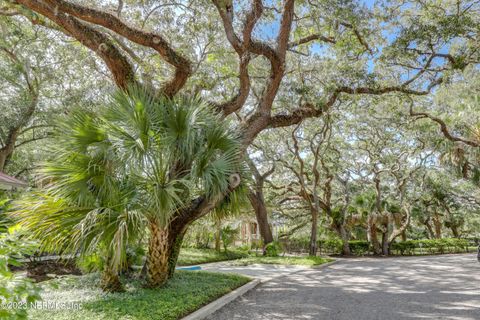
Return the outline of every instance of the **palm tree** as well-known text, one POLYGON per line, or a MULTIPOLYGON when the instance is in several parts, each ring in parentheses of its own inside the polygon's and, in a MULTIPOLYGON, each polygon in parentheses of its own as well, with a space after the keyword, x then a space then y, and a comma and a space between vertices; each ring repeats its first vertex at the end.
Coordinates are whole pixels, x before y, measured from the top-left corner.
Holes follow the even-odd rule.
POLYGON ((229 179, 240 170, 241 162, 240 146, 228 123, 197 98, 179 98, 174 100, 153 97, 146 92, 136 88, 130 88, 128 92, 117 92, 105 108, 98 115, 75 109, 59 126, 55 136, 51 159, 43 165, 41 170, 43 181, 48 181, 48 186, 39 192, 31 194, 17 205, 16 216, 20 218, 20 223, 33 231, 33 235, 43 241, 48 247, 65 248, 85 254, 100 246, 105 249, 107 266, 104 271, 105 287, 109 291, 112 283, 118 282, 118 271, 125 259, 126 244, 136 240, 148 228, 149 236, 147 262, 147 285, 151 287, 161 286, 168 279, 170 250, 168 239, 169 225, 173 216, 200 194, 209 197, 218 197, 229 190, 229 179))

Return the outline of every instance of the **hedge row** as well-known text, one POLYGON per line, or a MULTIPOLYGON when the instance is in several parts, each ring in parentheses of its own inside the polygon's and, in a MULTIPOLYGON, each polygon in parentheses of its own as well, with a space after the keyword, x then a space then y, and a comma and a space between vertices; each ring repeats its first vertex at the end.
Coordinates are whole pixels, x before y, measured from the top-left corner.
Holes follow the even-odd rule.
MULTIPOLYGON (((474 241, 466 239, 448 238, 444 238, 442 239, 432 239, 410 240, 392 243, 390 250, 394 253, 402 255, 411 255, 417 253, 427 253, 431 254, 440 253, 458 253, 468 251, 468 248, 476 245, 474 241)), ((329 240, 323 240, 319 241, 319 249, 320 253, 339 254, 342 252, 342 241, 339 239, 331 239, 329 240)), ((352 254, 361 255, 373 253, 372 248, 369 242, 365 240, 353 240, 348 242, 352 254)), ((287 243, 288 251, 308 251, 308 247, 309 243, 303 239, 298 239, 287 243)))
POLYGON ((449 238, 445 238, 441 239, 431 239, 413 240, 409 240, 401 242, 397 242, 393 243, 391 249, 396 251, 402 255, 409 255, 414 253, 417 251, 423 251, 423 249, 425 253, 456 253, 468 251, 468 247, 473 245, 469 241, 465 239, 449 238))

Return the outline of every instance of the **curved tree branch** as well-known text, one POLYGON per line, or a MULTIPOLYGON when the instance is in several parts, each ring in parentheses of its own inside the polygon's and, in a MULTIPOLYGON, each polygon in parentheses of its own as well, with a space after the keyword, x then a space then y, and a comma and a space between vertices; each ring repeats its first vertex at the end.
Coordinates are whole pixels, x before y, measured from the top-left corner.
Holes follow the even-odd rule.
POLYGON ((16 0, 16 2, 48 18, 64 29, 67 34, 74 37, 84 45, 99 55, 105 62, 107 66, 112 73, 115 83, 121 88, 126 89, 128 85, 135 82, 134 71, 129 61, 113 43, 114 42, 102 33, 96 30, 72 16, 63 12, 40 1, 30 0, 16 0))
POLYGON ((413 111, 413 102, 411 102, 409 107, 410 115, 416 117, 417 119, 426 118, 430 119, 432 121, 436 122, 439 126, 442 133, 448 140, 455 142, 461 142, 470 146, 475 147, 480 147, 480 141, 471 140, 456 136, 455 136, 449 131, 448 127, 445 122, 441 119, 437 117, 431 115, 425 112, 417 112, 413 111))
MULTIPOLYGON (((156 50, 165 61, 175 67, 175 73, 173 78, 163 86, 162 93, 170 97, 175 95, 185 84, 191 73, 191 64, 189 60, 175 51, 167 41, 161 35, 151 32, 144 31, 128 25, 128 24, 115 15, 101 10, 88 7, 62 0, 43 0, 52 6, 56 12, 66 13, 84 21, 98 25, 109 29, 133 42, 156 50)), ((26 2, 22 0, 18 2, 26 2)))

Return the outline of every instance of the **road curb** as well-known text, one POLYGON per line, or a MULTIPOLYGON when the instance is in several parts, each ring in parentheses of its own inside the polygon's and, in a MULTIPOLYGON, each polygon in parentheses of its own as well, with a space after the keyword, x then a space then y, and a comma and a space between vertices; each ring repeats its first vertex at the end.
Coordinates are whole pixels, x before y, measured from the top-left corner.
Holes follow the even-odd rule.
POLYGON ((255 288, 261 282, 260 279, 253 279, 253 280, 212 302, 201 308, 181 319, 182 320, 201 320, 212 314, 227 304, 251 290, 255 288))
POLYGON ((322 269, 330 266, 338 262, 340 260, 336 260, 323 264, 316 266, 311 267, 314 269, 322 269))

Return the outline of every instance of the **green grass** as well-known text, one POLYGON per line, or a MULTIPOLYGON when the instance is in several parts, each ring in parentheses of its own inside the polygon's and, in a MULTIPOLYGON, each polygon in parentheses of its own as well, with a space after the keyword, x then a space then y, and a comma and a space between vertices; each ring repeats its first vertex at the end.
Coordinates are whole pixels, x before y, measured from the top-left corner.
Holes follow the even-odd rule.
POLYGON ((132 320, 142 320, 157 319, 168 320, 181 318, 223 295, 248 282, 249 278, 238 275, 188 271, 177 271, 174 277, 163 287, 159 289, 144 289, 139 281, 132 281, 127 284, 127 291, 123 293, 108 294, 102 293, 98 286, 99 274, 90 274, 83 276, 71 276, 61 279, 45 282, 42 294, 43 301, 50 303, 54 301, 69 303, 80 303, 83 307, 79 310, 29 310, 29 319, 68 320, 109 320, 113 319, 132 320))
POLYGON ((248 254, 244 252, 236 251, 218 252, 213 249, 200 249, 186 248, 182 248, 180 251, 179 258, 176 264, 180 266, 185 266, 205 263, 232 260, 243 258, 248 256, 248 254))
POLYGON ((252 256, 251 257, 243 258, 235 261, 230 264, 235 265, 242 265, 244 266, 252 264, 270 264, 291 265, 295 265, 308 266, 312 267, 333 261, 334 259, 313 256, 301 257, 282 256, 276 257, 252 256))

